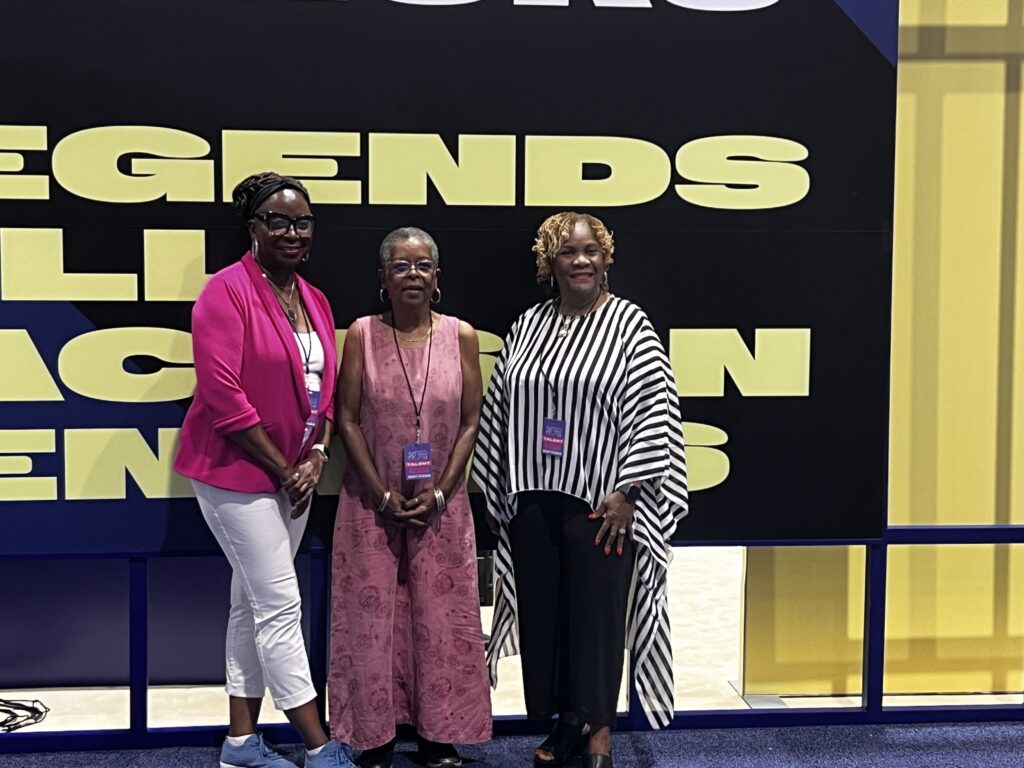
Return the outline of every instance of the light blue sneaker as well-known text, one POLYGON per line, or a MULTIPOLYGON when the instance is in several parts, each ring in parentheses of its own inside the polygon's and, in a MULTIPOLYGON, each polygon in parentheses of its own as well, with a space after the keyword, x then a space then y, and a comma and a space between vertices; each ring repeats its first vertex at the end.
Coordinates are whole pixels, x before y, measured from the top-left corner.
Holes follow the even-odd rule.
POLYGON ((305 768, 357 768, 351 759, 351 748, 331 738, 318 754, 314 755, 307 752, 305 762, 305 768))
POLYGON ((253 734, 240 746, 236 747, 229 744, 227 740, 223 744, 220 757, 220 768, 297 768, 295 764, 286 759, 275 751, 264 742, 262 734, 253 734))

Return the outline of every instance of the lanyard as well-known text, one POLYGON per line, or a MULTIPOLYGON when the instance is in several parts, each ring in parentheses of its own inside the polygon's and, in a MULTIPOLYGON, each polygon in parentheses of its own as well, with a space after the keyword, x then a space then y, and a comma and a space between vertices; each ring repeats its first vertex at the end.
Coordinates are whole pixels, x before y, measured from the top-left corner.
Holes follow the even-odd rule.
POLYGON ((403 372, 415 414, 416 438, 416 443, 420 443, 421 431, 421 414, 429 377, 433 335, 433 320, 431 315, 427 362, 422 394, 417 407, 414 394, 398 341, 393 311, 392 314, 392 328, 395 347, 403 372))
MULTIPOLYGON (((312 336, 310 335, 308 350, 302 340, 302 334, 297 331, 297 322, 291 321, 292 326, 299 344, 302 353, 304 365, 304 370, 307 375, 310 373, 310 363, 313 346, 312 336)), ((315 330, 312 326, 300 295, 299 306, 306 324, 309 335, 314 334, 315 330)))

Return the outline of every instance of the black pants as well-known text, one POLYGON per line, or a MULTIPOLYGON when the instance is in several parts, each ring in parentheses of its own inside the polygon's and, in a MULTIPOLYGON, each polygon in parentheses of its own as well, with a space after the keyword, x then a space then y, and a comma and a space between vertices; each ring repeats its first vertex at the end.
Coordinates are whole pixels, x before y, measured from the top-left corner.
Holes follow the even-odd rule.
POLYGON ((527 714, 530 719, 546 719, 559 712, 571 712, 581 721, 596 727, 614 724, 624 658, 626 613, 635 555, 633 542, 626 540, 622 557, 593 544, 602 520, 589 520, 590 506, 577 498, 556 492, 524 492, 517 496, 518 508, 509 528, 517 596, 519 634, 527 714))

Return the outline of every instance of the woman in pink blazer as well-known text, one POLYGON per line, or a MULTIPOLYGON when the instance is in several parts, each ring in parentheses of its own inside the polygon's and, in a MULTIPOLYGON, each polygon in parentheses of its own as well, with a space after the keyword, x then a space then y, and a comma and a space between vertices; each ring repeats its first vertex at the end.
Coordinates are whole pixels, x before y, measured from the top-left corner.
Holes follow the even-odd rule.
POLYGON ((352 766, 347 746, 328 739, 322 728, 301 631, 301 603, 293 560, 306 525, 308 505, 329 455, 337 361, 332 312, 324 295, 296 274, 298 266, 309 259, 314 225, 306 189, 295 179, 268 172, 245 178, 232 192, 236 209, 247 222, 253 245, 241 260, 211 277, 192 312, 192 332, 197 388, 182 428, 174 469, 191 479, 202 513, 233 569, 226 650, 230 727, 220 755, 221 768, 286 768, 294 765, 267 746, 255 729, 265 689, 306 743, 306 767, 352 766))

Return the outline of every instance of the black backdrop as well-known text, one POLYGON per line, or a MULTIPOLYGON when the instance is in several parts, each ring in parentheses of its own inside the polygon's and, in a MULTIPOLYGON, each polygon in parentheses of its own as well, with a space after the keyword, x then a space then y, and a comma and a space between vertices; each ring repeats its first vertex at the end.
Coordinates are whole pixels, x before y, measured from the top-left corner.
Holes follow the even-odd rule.
MULTIPOLYGON (((0 58, 5 81, 0 124, 46 126, 48 149, 24 153, 24 174, 51 175, 51 150, 63 137, 93 126, 142 125, 178 128, 208 140, 220 200, 221 130, 354 131, 362 136, 361 155, 339 159, 339 178, 362 180, 361 205, 318 205, 315 255, 304 274, 330 296, 339 327, 376 308, 375 253, 381 237, 396 225, 415 224, 431 231, 442 248, 444 310, 500 336, 523 309, 544 294, 533 282, 531 233, 552 208, 523 205, 525 136, 534 135, 615 136, 644 139, 673 156, 678 146, 709 135, 758 135, 790 139, 806 146, 810 193, 796 204, 765 210, 721 210, 689 204, 669 190, 645 204, 590 209, 616 232, 612 289, 645 307, 667 344, 672 328, 736 328, 752 348, 757 328, 811 328, 811 392, 805 397, 744 397, 727 376, 724 397, 684 397, 684 418, 726 429, 730 474, 723 484, 692 494, 692 512, 676 535, 683 540, 877 537, 884 522, 895 68, 838 4, 821 0, 782 0, 760 11, 726 13, 689 10, 656 0, 652 8, 528 7, 490 0, 455 6, 420 6, 382 0, 211 0, 201 3, 98 0, 91 2, 8 2, 4 10, 5 41, 0 58), (426 206, 369 205, 369 133, 439 133, 453 155, 463 134, 514 134, 518 145, 515 206, 448 205, 431 184, 426 206)), ((0 199, 0 227, 63 229, 65 270, 141 273, 143 229, 204 229, 210 273, 239 257, 246 239, 224 202, 110 204, 76 197, 51 178, 49 200, 0 199)), ((162 549, 204 534, 188 500, 147 499, 129 482, 128 499, 104 502, 0 500, 0 522, 9 533, 4 552, 162 549), (54 526, 81 534, 53 541, 54 526)), ((77 302, 74 307, 5 300, 0 307, 3 328, 26 328, 56 379, 63 312, 79 313, 82 329, 130 326, 188 329, 188 302, 77 302)), ((65 403, 0 403, 0 415, 10 428, 57 428, 58 454, 36 456, 34 472, 61 476, 60 430, 67 427, 138 426, 152 442, 155 427, 176 426, 185 405, 97 404, 77 396, 59 381, 65 403)), ((316 508, 321 531, 328 531, 334 499, 324 498, 316 508)), ((140 358, 133 363, 151 371, 159 362, 140 358)), ((595 165, 584 172, 598 179, 608 170, 595 165)), ((128 174, 131 156, 118 164, 128 174)))

